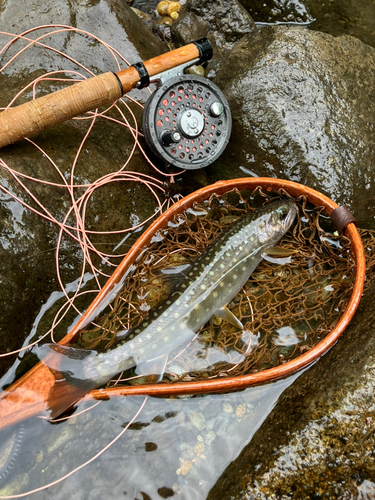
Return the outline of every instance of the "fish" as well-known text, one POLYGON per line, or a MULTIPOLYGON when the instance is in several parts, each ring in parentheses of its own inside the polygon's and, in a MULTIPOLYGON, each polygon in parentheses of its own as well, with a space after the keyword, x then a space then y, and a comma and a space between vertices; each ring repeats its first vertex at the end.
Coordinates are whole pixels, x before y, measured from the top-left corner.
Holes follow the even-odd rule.
POLYGON ((50 418, 54 419, 72 407, 92 389, 102 386, 119 373, 135 367, 136 373, 140 375, 156 375, 159 381, 164 372, 169 354, 176 349, 189 343, 203 325, 216 316, 243 330, 243 325, 234 314, 229 311, 227 305, 242 288, 267 251, 274 246, 290 228, 296 216, 296 205, 290 200, 277 200, 244 215, 222 232, 192 263, 175 286, 172 293, 135 328, 119 332, 118 337, 122 340, 109 351, 102 353, 92 350, 82 349, 56 344, 45 344, 38 348, 38 355, 56 378, 49 394, 47 403, 50 410, 50 418), (52 352, 60 356, 50 356, 52 352))

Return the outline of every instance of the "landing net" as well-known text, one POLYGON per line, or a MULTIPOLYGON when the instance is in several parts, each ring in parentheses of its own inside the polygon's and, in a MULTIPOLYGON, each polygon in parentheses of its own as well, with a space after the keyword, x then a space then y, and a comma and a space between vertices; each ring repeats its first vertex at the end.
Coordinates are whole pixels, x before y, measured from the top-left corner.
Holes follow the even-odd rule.
MULTIPOLYGON (((190 344, 175 357, 171 356, 163 382, 196 380, 248 374, 280 365, 311 349, 330 332, 344 312, 352 291, 354 275, 354 262, 350 253, 350 240, 344 236, 339 236, 323 209, 309 204, 303 196, 295 200, 298 208, 296 222, 280 242, 279 246, 291 252, 286 263, 263 261, 256 269, 241 291, 227 306, 244 325, 244 332, 223 321, 204 325, 190 344)), ((105 313, 81 334, 78 346, 93 349, 106 350, 114 345, 118 331, 135 327, 170 293, 170 287, 165 281, 165 273, 192 262, 213 240, 222 230, 246 212, 281 196, 290 196, 283 191, 269 195, 258 188, 252 193, 233 191, 223 196, 213 196, 208 200, 176 216, 166 229, 158 232, 149 246, 138 260, 134 271, 128 276, 120 293, 112 303, 112 310, 105 313)), ((132 383, 140 383, 136 378, 132 383)))

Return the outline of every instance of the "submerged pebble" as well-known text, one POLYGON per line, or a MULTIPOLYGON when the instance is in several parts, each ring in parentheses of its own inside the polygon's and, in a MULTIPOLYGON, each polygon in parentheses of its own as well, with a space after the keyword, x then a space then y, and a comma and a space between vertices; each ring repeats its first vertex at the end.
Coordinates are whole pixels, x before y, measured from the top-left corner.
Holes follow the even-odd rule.
POLYGON ((206 442, 207 446, 211 446, 211 445, 216 438, 216 435, 214 431, 210 430, 209 430, 206 435, 205 440, 205 444, 206 442))
POLYGON ((243 404, 239 404, 236 409, 235 414, 238 419, 242 419, 244 416, 246 412, 246 406, 243 404))
POLYGON ((47 446, 47 454, 50 454, 57 450, 58 448, 72 439, 73 439, 74 435, 74 432, 72 428, 67 426, 62 429, 60 434, 57 437, 53 435, 53 439, 51 443, 47 446))
POLYGON ((195 428, 199 431, 201 431, 206 428, 206 421, 204 416, 203 413, 199 412, 190 412, 188 415, 190 421, 195 428))
POLYGON ((12 478, 8 484, 0 490, 0 497, 6 497, 19 494, 24 491, 29 482, 29 475, 26 473, 21 473, 12 478))
POLYGON ((183 475, 187 475, 190 471, 192 469, 193 463, 191 460, 185 460, 181 465, 180 469, 180 473, 183 475))
POLYGON ((228 413, 233 413, 234 411, 233 406, 231 404, 227 403, 223 403, 222 406, 223 412, 228 413))

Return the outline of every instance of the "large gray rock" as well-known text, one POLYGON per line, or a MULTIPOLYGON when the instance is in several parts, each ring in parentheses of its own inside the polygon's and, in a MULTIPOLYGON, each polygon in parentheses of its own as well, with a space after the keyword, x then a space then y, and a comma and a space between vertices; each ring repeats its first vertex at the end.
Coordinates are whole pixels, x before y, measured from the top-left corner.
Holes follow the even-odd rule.
POLYGON ((223 91, 229 101, 233 118, 233 128, 229 146, 211 171, 213 178, 238 177, 249 171, 261 176, 279 177, 303 183, 322 191, 339 203, 348 205, 366 227, 374 227, 373 213, 375 206, 374 190, 375 186, 374 162, 375 158, 374 127, 375 102, 373 98, 375 90, 375 50, 350 36, 335 37, 297 27, 268 27, 246 36, 236 44, 214 81, 223 91))
POLYGON ((254 22, 249 14, 241 4, 236 0, 188 0, 179 19, 171 27, 172 40, 178 45, 183 45, 193 40, 204 36, 208 38, 212 44, 214 49, 214 57, 219 60, 225 58, 229 51, 233 48, 234 44, 246 34, 251 33, 256 30, 254 22))
POLYGON ((373 498, 375 461, 373 451, 375 444, 373 429, 375 417, 373 392, 375 383, 374 335, 375 323, 372 307, 375 297, 375 287, 363 298, 356 316, 333 349, 302 375, 281 395, 274 409, 239 456, 226 470, 208 495, 208 500, 247 500, 292 498, 297 500, 309 498, 373 498))
MULTIPOLYGON (((0 353, 8 352, 20 347, 30 334, 34 335, 33 325, 43 307, 54 292, 60 291, 56 273, 55 253, 58 230, 57 226, 32 213, 0 190, 0 300, 2 307, 0 318, 0 353)), ((19 33, 38 25, 56 23, 73 26, 90 32, 113 46, 132 63, 154 57, 167 51, 166 47, 154 37, 125 3, 114 0, 102 0, 94 2, 62 0, 58 2, 51 0, 28 2, 28 9, 20 9, 19 1, 9 0, 2 3, 0 11, 0 24, 4 31, 19 33)), ((88 203, 87 223, 89 228, 103 231, 129 227, 153 214, 156 207, 155 201, 149 190, 132 181, 101 188, 88 203)), ((99 118, 85 143, 76 166, 75 182, 79 184, 93 181, 106 174, 120 169, 128 158, 135 142, 129 130, 99 118)), ((49 71, 64 70, 76 70, 89 76, 82 68, 53 52, 36 46, 15 59, 0 75, 0 106, 5 106, 21 89, 35 78, 49 71)), ((49 154, 67 180, 79 145, 88 129, 88 121, 68 121, 32 138, 49 154)), ((118 69, 110 52, 88 36, 66 32, 41 39, 84 65, 94 74, 118 69)), ((40 179, 61 183, 61 179, 43 155, 25 140, 0 150, 0 157, 13 169, 40 179)), ((66 190, 26 181, 27 186, 57 220, 62 221, 70 205, 70 199, 66 190)), ((62 279, 65 285, 76 280, 81 273, 82 255, 77 243, 65 236, 59 262, 62 279)), ((38 208, 28 195, 4 169, 0 169, 0 183, 26 203, 38 208)), ((151 169, 138 148, 128 166, 129 170, 151 174, 151 169)), ((111 252, 124 236, 110 237, 91 236, 101 250, 111 252)), ((53 317, 62 301, 47 310, 39 325, 38 335, 49 329, 53 317)), ((27 43, 20 41, 1 55, 0 64, 4 64, 27 43)), ((50 88, 47 84, 36 86, 37 96, 58 88, 53 81, 50 88)), ((1 376, 14 358, 0 358, 1 376)), ((75 316, 74 311, 57 334, 62 335, 75 316)), ((132 93, 133 97, 145 100, 149 94, 145 90, 132 93)), ((128 239, 116 252, 124 254, 132 240, 128 239)), ((49 28, 29 35, 32 39, 53 29, 49 28)), ((84 310, 92 299, 89 295, 79 306, 84 310)), ((12 39, 4 34, 0 39, 1 46, 12 39)), ((140 109, 133 105, 135 116, 140 124, 140 109)), ((31 100, 30 91, 21 100, 31 100)), ((6 383, 12 380, 13 372, 9 372, 6 383)), ((105 273, 110 274, 114 268, 107 267, 105 273)), ((131 115, 124 111, 133 126, 131 115)), ((97 258, 95 262, 98 266, 104 266, 97 258)))
MULTIPOLYGON (((168 50, 160 40, 153 36, 127 4, 118 0, 100 0, 93 2, 86 0, 74 0, 70 2, 63 0, 56 2, 49 0, 36 0, 28 4, 27 9, 20 9, 17 0, 6 0, 2 5, 0 16, 2 31, 18 34, 38 26, 53 24, 72 26, 93 34, 98 38, 113 46, 132 64, 136 62, 159 54, 168 50)), ((40 42, 50 44, 55 48, 75 57, 80 57, 79 61, 97 73, 116 69, 113 58, 108 57, 108 53, 92 40, 89 44, 84 34, 79 37, 72 36, 70 32, 63 32, 60 36, 56 35, 44 37, 40 42)), ((13 73, 17 70, 28 72, 38 69, 45 71, 53 71, 61 68, 62 57, 49 51, 35 47, 32 51, 28 51, 11 66, 13 73)), ((1 46, 10 40, 9 36, 0 35, 1 46)), ((44 31, 38 31, 38 35, 53 31, 50 27, 44 31)), ((15 51, 9 50, 4 54, 7 59, 15 51)), ((65 60, 63 69, 68 69, 70 64, 65 60)), ((36 38, 36 35, 29 34, 29 38, 36 38)))

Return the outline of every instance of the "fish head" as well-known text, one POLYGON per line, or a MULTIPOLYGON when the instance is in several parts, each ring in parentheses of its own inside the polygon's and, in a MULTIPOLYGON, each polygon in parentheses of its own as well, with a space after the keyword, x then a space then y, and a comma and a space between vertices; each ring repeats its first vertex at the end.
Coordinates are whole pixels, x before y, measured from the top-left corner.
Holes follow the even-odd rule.
POLYGON ((259 241, 267 246, 271 246, 281 239, 291 226, 294 221, 297 211, 295 203, 290 200, 278 200, 267 205, 263 210, 262 220, 259 226, 259 241))

